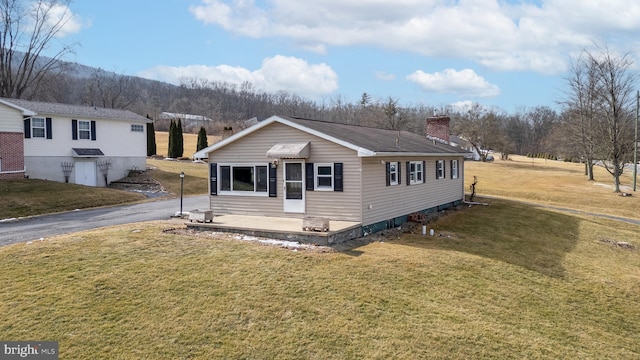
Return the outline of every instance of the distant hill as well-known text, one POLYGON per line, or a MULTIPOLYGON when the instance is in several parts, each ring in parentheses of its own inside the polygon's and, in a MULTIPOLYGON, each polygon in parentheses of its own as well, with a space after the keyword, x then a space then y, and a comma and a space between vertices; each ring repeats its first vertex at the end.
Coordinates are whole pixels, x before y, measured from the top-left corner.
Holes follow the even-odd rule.
POLYGON ((183 131, 196 133, 200 126, 205 126, 208 135, 221 135, 224 129, 232 128, 234 132, 246 128, 246 120, 254 118, 262 119, 274 115, 295 116, 305 118, 358 125, 407 130, 422 134, 424 126, 424 119, 434 113, 434 108, 422 105, 415 107, 399 108, 393 100, 394 116, 390 119, 386 108, 392 99, 371 100, 366 103, 347 103, 338 96, 335 100, 325 99, 321 104, 294 94, 283 91, 272 93, 257 91, 248 82, 240 86, 223 82, 214 82, 197 79, 185 79, 180 86, 134 76, 123 75, 73 62, 60 62, 61 73, 51 74, 28 99, 63 103, 127 109, 156 120, 156 131, 168 130, 170 120, 161 120, 159 115, 165 112, 196 115, 213 120, 206 122, 187 123, 183 131))

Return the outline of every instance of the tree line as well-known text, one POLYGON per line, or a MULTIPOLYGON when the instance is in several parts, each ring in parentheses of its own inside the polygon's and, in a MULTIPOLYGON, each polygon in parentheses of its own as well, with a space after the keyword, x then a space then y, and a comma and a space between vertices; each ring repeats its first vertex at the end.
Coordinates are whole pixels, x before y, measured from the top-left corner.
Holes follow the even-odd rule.
POLYGON ((295 116, 333 122, 408 131, 425 135, 425 119, 434 115, 449 115, 454 136, 459 135, 471 144, 484 161, 490 151, 498 151, 504 159, 513 154, 537 156, 541 154, 584 162, 586 175, 593 180, 593 166, 599 161, 614 177, 615 191, 619 192, 619 180, 627 164, 635 159, 634 146, 635 133, 634 90, 638 78, 631 55, 614 53, 605 45, 597 45, 594 50, 584 50, 572 63, 566 81, 563 97, 558 99, 556 109, 546 106, 520 109, 511 115, 496 107, 488 107, 475 103, 464 108, 423 105, 401 105, 400 100, 392 97, 374 98, 365 91, 357 101, 349 101, 340 95, 315 101, 284 91, 270 93, 256 90, 248 81, 238 86, 231 83, 184 78, 178 86, 156 81, 133 77, 62 61, 65 55, 72 51, 72 46, 62 45, 52 58, 41 55, 70 18, 65 13, 61 17, 53 11, 59 5, 68 5, 71 0, 0 1, 0 14, 4 23, 0 31, 0 96, 114 108, 128 109, 154 120, 155 130, 174 132, 172 119, 161 120, 159 115, 163 112, 200 115, 212 120, 201 123, 180 122, 180 131, 195 133, 203 128, 206 133, 217 135, 230 131, 236 132, 248 126, 247 119, 276 115, 295 116))

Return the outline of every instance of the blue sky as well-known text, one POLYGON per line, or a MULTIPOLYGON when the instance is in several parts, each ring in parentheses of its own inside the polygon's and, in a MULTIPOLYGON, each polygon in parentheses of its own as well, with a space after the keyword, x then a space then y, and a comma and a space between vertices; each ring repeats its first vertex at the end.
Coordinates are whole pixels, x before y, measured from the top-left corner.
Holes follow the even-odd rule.
POLYGON ((563 92, 571 57, 592 46, 594 41, 605 42, 612 51, 631 54, 638 60, 640 45, 640 1, 606 0, 517 0, 318 0, 311 2, 296 0, 74 0, 67 9, 72 16, 67 31, 58 40, 64 43, 76 43, 75 52, 68 60, 104 69, 178 84, 184 77, 221 81, 238 84, 248 80, 257 90, 272 92, 283 90, 320 102, 330 103, 338 98, 348 102, 357 102, 364 91, 376 100, 397 99, 401 104, 442 106, 475 102, 488 106, 497 106, 509 112, 540 105, 555 107, 563 92))

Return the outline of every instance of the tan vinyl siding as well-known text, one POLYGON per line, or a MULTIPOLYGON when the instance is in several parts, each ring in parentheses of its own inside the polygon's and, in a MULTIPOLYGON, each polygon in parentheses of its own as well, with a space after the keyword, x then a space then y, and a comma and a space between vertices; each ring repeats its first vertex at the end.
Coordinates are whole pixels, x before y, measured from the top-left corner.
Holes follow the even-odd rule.
POLYGON ((435 157, 431 158, 393 158, 383 159, 387 161, 399 161, 401 168, 401 184, 392 186, 386 186, 386 166, 382 163, 380 158, 363 159, 363 210, 363 225, 367 225, 390 219, 463 199, 464 182, 463 177, 463 159, 459 157, 435 157), (406 161, 421 161, 426 160, 424 178, 426 183, 407 186, 406 181, 406 161), (436 179, 435 173, 436 167, 436 160, 446 160, 446 179, 436 179), (451 159, 459 159, 459 179, 451 179, 450 164, 451 159))
POLYGON ((310 156, 304 162, 321 163, 343 163, 344 192, 322 191, 305 191, 306 210, 305 214, 292 214, 283 212, 283 170, 282 161, 278 164, 277 175, 277 197, 224 195, 220 194, 210 197, 212 210, 219 214, 241 214, 248 215, 298 217, 309 216, 321 216, 336 220, 355 221, 360 221, 361 212, 360 177, 361 172, 359 159, 354 151, 291 127, 276 122, 255 132, 249 134, 211 153, 209 157, 210 163, 224 164, 269 164, 273 160, 266 157, 266 152, 274 145, 280 143, 310 142, 310 156))

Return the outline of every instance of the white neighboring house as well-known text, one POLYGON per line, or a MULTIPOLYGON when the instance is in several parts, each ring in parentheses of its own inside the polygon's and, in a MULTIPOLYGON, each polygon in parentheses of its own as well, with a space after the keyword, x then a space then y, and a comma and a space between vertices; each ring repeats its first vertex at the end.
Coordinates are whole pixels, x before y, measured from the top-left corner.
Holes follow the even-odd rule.
POLYGON ((126 176, 130 170, 146 170, 146 157, 147 125, 151 120, 127 110, 31 101, 16 99, 0 98, 0 114, 2 122, 22 123, 24 143, 24 159, 25 177, 80 184, 90 186, 105 186, 112 181, 126 176))

